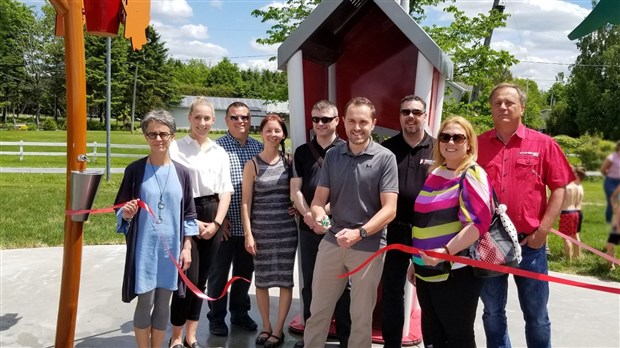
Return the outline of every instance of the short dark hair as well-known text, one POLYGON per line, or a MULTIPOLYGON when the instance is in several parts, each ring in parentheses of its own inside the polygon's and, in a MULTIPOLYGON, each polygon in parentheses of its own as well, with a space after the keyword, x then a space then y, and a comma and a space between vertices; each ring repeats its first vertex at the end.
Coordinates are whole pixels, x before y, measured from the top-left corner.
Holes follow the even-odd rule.
POLYGON ((232 108, 240 108, 242 107, 247 109, 249 113, 250 109, 245 103, 238 101, 237 101, 232 103, 227 107, 226 111, 226 115, 228 115, 229 110, 232 108))
POLYGON ((346 118, 346 114, 351 106, 355 106, 357 107, 362 106, 366 106, 370 108, 371 113, 371 117, 372 119, 376 119, 376 111, 375 107, 371 101, 368 98, 364 97, 354 97, 346 104, 345 109, 345 116, 346 118))
POLYGON ((424 110, 426 110, 427 106, 425 101, 421 98, 415 95, 408 95, 401 99, 400 104, 401 105, 404 103, 412 101, 416 101, 420 102, 423 106, 424 110))
POLYGON ((338 110, 335 104, 332 102, 328 100, 323 99, 316 102, 312 108, 312 110, 322 111, 326 110, 330 112, 335 116, 338 116, 338 110))

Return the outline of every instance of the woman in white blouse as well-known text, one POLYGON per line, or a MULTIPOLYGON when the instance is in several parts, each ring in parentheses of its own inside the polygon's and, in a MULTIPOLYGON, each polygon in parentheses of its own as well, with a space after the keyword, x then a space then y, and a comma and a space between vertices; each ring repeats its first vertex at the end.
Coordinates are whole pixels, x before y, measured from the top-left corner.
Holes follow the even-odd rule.
MULTIPOLYGON (((192 183, 199 230, 199 235, 193 238, 192 256, 193 262, 187 273, 189 279, 204 292, 212 263, 222 239, 223 229, 220 227, 224 224, 233 189, 230 177, 229 158, 225 150, 210 139, 208 135, 215 121, 215 116, 213 104, 203 97, 198 97, 190 106, 188 118, 190 126, 190 133, 185 137, 174 142, 170 148, 170 157, 189 168, 192 183)), ((185 295, 176 293, 172 297, 171 312, 172 336, 168 345, 173 348, 181 348, 185 347, 198 348, 202 347, 195 338, 203 300, 189 291, 185 295), (185 325, 185 338, 181 337, 185 325)))

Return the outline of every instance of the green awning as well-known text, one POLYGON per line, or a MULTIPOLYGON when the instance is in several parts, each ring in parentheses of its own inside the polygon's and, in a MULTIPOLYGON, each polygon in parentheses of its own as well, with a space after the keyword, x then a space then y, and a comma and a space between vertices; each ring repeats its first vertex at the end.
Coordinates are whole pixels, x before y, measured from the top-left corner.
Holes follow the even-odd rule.
POLYGON ((620 0, 600 0, 589 15, 567 36, 571 40, 575 40, 591 33, 608 23, 613 24, 620 24, 620 0))

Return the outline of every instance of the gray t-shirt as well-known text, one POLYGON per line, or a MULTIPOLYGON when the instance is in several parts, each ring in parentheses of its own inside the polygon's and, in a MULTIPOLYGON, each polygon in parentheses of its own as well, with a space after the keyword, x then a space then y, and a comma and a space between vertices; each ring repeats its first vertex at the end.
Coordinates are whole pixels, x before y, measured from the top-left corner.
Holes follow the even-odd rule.
MULTIPOLYGON (((379 144, 371 140, 367 148, 358 155, 351 154, 347 143, 339 144, 328 151, 324 161, 318 185, 329 189, 329 200, 331 207, 333 222, 331 229, 325 234, 325 240, 337 244, 334 234, 344 228, 359 228, 371 219, 381 208, 380 194, 384 192, 391 192, 398 193, 398 172, 396 160, 394 154, 379 144)), ((369 236, 353 245, 352 249, 364 251, 375 251, 386 244, 384 226, 383 231, 369 236)))

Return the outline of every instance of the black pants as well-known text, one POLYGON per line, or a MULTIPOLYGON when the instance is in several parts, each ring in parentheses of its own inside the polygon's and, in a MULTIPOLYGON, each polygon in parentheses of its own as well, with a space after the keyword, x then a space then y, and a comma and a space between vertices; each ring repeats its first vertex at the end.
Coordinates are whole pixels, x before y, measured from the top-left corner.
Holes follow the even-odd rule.
MULTIPOLYGON (((411 258, 410 254, 396 250, 391 250, 386 253, 382 277, 381 313, 382 317, 382 335, 384 342, 384 347, 394 348, 402 346, 402 336, 405 316, 404 301, 404 291, 407 275, 407 271, 411 258)), ((387 236, 387 244, 402 244, 407 246, 411 246, 411 225, 406 223, 395 222, 388 225, 387 236)))
POLYGON ((427 282, 420 279, 416 279, 417 294, 422 312, 422 329, 424 338, 430 337, 433 348, 453 347, 458 348, 476 348, 474 329, 474 324, 478 302, 482 285, 482 278, 473 277, 472 268, 467 266, 450 272, 449 278, 445 281, 439 282, 427 282))
MULTIPOLYGON (((200 239, 196 237, 192 237, 192 263, 186 273, 190 281, 196 285, 200 290, 204 292, 206 288, 206 283, 218 248, 222 239, 222 234, 219 230, 211 239, 207 240, 200 239)), ((171 324, 175 326, 183 326, 187 320, 199 321, 203 300, 196 296, 188 289, 184 298, 179 298, 175 290, 172 298, 170 316, 171 324)), ((216 215, 219 201, 216 195, 194 198, 198 220, 205 222, 212 222, 216 215)))
MULTIPOLYGON (((216 255, 208 281, 208 293, 210 297, 219 297, 227 282, 231 266, 233 276, 239 276, 251 281, 254 270, 253 256, 245 250, 245 238, 242 236, 232 236, 227 240, 222 240, 216 255)), ((235 281, 230 288, 230 302, 229 307, 231 314, 231 318, 246 315, 251 308, 250 298, 248 294, 250 283, 243 281, 235 281)), ((209 306, 210 310, 207 316, 212 323, 217 321, 224 322, 227 313, 228 293, 222 299, 209 302, 209 306)))
MULTIPOLYGON (((319 235, 307 228, 305 224, 300 223, 299 232, 299 240, 302 277, 303 281, 302 296, 304 306, 303 311, 304 322, 311 316, 310 308, 312 297, 312 288, 313 276, 319 244, 324 236, 319 235)), ((346 347, 350 334, 351 328, 350 305, 350 285, 348 285, 343 292, 337 303, 334 311, 336 328, 336 335, 340 342, 340 347, 346 347)))

